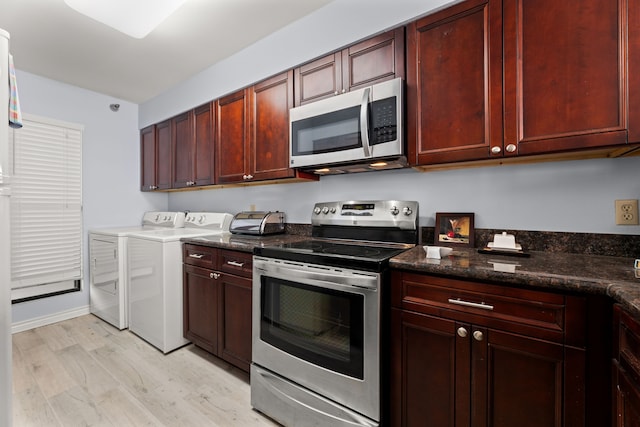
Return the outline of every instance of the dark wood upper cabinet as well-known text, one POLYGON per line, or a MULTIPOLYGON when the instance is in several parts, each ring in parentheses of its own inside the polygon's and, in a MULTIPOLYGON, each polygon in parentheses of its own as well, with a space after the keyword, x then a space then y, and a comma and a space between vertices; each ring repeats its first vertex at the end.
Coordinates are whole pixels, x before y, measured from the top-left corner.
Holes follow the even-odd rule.
POLYGON ((405 57, 404 28, 397 28, 353 45, 298 67, 294 70, 295 88, 295 106, 301 105, 340 94, 379 82, 405 76, 405 57))
POLYGON ((172 163, 171 134, 171 120, 167 120, 160 123, 142 129, 140 133, 141 161, 141 190, 146 191, 161 190, 171 188, 172 163))
POLYGON ((141 191, 150 191, 155 189, 156 179, 156 129, 155 124, 144 128, 140 132, 141 182, 141 191))
POLYGON ((454 6, 411 23, 407 27, 407 123, 408 159, 411 164, 436 164, 489 158, 492 146, 502 147, 502 47, 501 4, 499 0, 468 0, 454 6))
POLYGON ((519 155, 546 153, 611 146, 626 143, 629 114, 626 94, 630 84, 637 87, 637 76, 627 74, 627 28, 628 14, 626 0, 569 0, 565 1, 545 0, 533 2, 521 0, 504 0, 504 130, 504 144, 515 144, 519 155))
POLYGON ((193 163, 193 171, 192 180, 196 186, 214 184, 214 175, 215 147, 214 140, 215 110, 212 102, 210 102, 194 109, 194 147, 195 149, 193 163))
POLYGON ((622 0, 582 0, 529 2, 522 0, 467 0, 407 25, 407 88, 408 156, 411 164, 424 166, 481 160, 498 161, 509 157, 535 155, 578 156, 586 150, 607 153, 628 143, 640 141, 640 82, 631 71, 640 72, 640 5, 622 0))
POLYGON ((289 159, 289 110, 293 104, 293 72, 289 71, 263 81, 241 91, 236 92, 217 101, 217 139, 217 183, 250 182, 295 177, 296 172, 288 167, 289 159))
POLYGON ((195 149, 193 127, 193 111, 188 111, 172 118, 172 153, 173 157, 172 188, 182 188, 192 185, 193 168, 195 149))
POLYGON ((156 189, 161 190, 171 188, 172 182, 172 169, 173 165, 172 148, 172 143, 171 120, 166 120, 156 125, 156 142, 157 146, 156 173, 156 189))
POLYGON ((293 72, 289 71, 261 82, 249 88, 252 124, 251 129, 251 167, 248 173, 256 180, 261 180, 294 177, 294 170, 289 167, 289 110, 293 105, 293 72))
POLYGON ((216 182, 220 184, 246 181, 246 171, 251 160, 247 145, 249 122, 249 105, 248 92, 244 89, 216 100, 216 136, 215 141, 217 149, 216 162, 216 182))

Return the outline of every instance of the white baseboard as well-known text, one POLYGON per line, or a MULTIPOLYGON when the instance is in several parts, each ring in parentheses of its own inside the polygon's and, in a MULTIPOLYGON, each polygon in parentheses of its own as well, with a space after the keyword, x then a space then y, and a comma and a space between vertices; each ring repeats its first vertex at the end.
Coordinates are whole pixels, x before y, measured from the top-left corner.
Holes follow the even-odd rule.
POLYGON ((14 323, 12 325, 12 334, 32 329, 37 327, 44 326, 66 320, 88 314, 90 313, 90 308, 87 304, 87 306, 60 312, 49 315, 14 323))

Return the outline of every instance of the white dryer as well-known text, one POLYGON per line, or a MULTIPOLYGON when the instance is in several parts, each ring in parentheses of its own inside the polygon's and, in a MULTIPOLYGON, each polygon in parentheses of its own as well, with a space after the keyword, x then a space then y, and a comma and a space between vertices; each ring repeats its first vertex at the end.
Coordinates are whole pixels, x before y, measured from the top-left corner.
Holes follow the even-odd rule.
POLYGON ((232 215, 227 213, 193 212, 187 214, 184 229, 158 230, 130 234, 127 243, 129 290, 129 329, 134 333, 165 353, 172 351, 189 343, 183 336, 183 285, 182 262, 182 237, 199 237, 199 236, 228 234, 232 215))
POLYGON ((89 230, 90 312, 121 330, 128 328, 127 253, 127 238, 129 234, 147 232, 152 230, 184 228, 185 212, 146 212, 143 216, 141 224, 136 226, 113 228, 95 229, 89 230))

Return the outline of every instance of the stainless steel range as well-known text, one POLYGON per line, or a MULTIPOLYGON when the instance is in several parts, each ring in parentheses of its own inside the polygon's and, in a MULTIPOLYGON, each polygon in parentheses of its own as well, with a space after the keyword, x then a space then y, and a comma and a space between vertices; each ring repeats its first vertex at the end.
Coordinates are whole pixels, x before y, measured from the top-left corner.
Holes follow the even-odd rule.
POLYGON ((254 249, 253 292, 253 342, 251 376, 251 402, 253 407, 286 426, 378 426, 384 417, 381 404, 383 379, 381 375, 381 350, 387 343, 381 327, 385 316, 388 294, 388 259, 417 244, 418 236, 418 202, 393 201, 352 201, 316 203, 312 215, 312 239, 291 243, 254 249))

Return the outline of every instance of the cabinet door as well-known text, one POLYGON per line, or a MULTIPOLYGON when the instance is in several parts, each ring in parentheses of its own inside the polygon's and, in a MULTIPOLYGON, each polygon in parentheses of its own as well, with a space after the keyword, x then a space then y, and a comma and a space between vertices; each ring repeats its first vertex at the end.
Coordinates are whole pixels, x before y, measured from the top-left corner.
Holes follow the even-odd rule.
POLYGON ((252 165, 250 172, 254 180, 259 180, 289 177, 294 176, 294 171, 288 167, 289 163, 289 110, 293 105, 293 72, 291 71, 271 78, 255 85, 250 89, 252 113, 251 140, 252 165))
POLYGON ((564 347, 560 345, 526 337, 483 328, 474 327, 470 337, 472 344, 473 371, 471 379, 472 389, 472 425, 479 427, 555 427, 584 425, 584 419, 576 420, 563 420, 564 396, 564 347))
POLYGON ((391 403, 391 425, 407 427, 448 427, 469 426, 469 383, 470 341, 459 337, 456 332, 457 328, 456 322, 448 320, 401 310, 392 309, 391 403))
POLYGON ((216 104, 217 108, 216 115, 216 144, 217 148, 216 165, 216 182, 219 184, 237 182, 244 182, 250 159, 246 143, 249 123, 248 102, 245 89, 217 100, 216 104))
POLYGON ((405 78, 405 57, 404 28, 398 28, 346 48, 342 52, 342 93, 398 77, 405 78))
POLYGON ((194 153, 195 149, 193 135, 193 110, 179 115, 172 118, 172 123, 171 127, 172 135, 173 176, 173 181, 172 188, 183 188, 191 185, 193 175, 194 153))
POLYGON ((342 92, 341 52, 337 52, 315 60, 311 62, 296 68, 294 72, 295 84, 295 105, 297 106, 334 96, 342 92))
POLYGON ((222 319, 220 309, 220 291, 219 278, 217 279, 213 271, 189 265, 184 265, 183 284, 183 323, 184 337, 213 354, 218 354, 218 343, 219 329, 222 319))
POLYGON ((252 280, 228 274, 223 274, 218 278, 221 288, 221 302, 222 318, 221 323, 222 327, 219 339, 219 357, 248 372, 250 367, 251 360, 252 318, 252 280))
POLYGON ((194 141, 195 155, 193 175, 192 179, 197 186, 208 185, 214 183, 214 109, 211 102, 194 109, 194 141))
POLYGON ((504 0, 504 107, 505 121, 504 144, 517 144, 518 154, 547 153, 622 144, 626 142, 627 105, 626 40, 627 0, 542 0, 533 2, 521 0, 504 0))
POLYGON ((615 395, 617 418, 616 416, 615 427, 640 427, 640 385, 636 382, 637 380, 626 371, 622 367, 618 366, 615 371, 616 382, 615 395))
POLYGON ((488 158, 493 146, 502 153, 502 61, 501 1, 468 0, 407 25, 407 115, 408 157, 411 164, 420 165, 444 163, 488 158))
POLYGON ((140 131, 141 165, 141 191, 150 191, 155 189, 156 181, 156 128, 154 124, 145 128, 140 131))
POLYGON ((155 168, 156 166, 156 185, 157 189, 167 189, 171 188, 172 180, 172 145, 171 120, 169 119, 156 125, 156 148, 157 152, 155 168))

